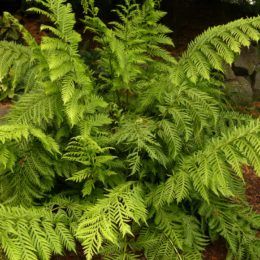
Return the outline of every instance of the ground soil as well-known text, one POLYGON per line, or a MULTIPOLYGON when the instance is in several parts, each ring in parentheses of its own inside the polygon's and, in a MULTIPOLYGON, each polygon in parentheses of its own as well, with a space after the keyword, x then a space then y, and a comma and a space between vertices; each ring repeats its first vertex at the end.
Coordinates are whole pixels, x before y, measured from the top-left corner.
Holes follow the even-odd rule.
POLYGON ((256 176, 255 172, 254 171, 251 167, 245 167, 244 171, 244 175, 246 182, 246 191, 247 199, 249 203, 253 208, 256 212, 260 213, 260 178, 256 176))
POLYGON ((11 104, 10 101, 4 101, 6 102, 1 102, 0 105, 0 118, 4 116, 9 110, 11 108, 11 104))
POLYGON ((21 21, 24 25, 27 30, 32 34, 37 42, 38 43, 40 43, 42 36, 46 34, 42 31, 40 31, 41 22, 35 18, 23 17, 21 20, 21 21))

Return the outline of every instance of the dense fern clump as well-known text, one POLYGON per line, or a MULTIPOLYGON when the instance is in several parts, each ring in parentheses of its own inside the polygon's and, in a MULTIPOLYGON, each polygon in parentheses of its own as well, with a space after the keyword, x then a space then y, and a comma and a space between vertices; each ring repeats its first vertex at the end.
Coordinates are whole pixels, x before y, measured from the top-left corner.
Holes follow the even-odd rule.
POLYGON ((224 97, 222 77, 223 66, 232 63, 242 47, 260 39, 260 17, 243 19, 209 29, 191 42, 186 52, 177 60, 170 55, 164 47, 174 45, 167 34, 171 31, 158 21, 166 14, 158 10, 158 1, 147 0, 141 5, 129 0, 115 10, 118 20, 107 25, 100 20, 93 0, 82 0, 85 27, 95 35, 96 47, 86 51, 88 55, 81 57, 78 45, 81 41, 81 35, 74 29, 76 21, 71 5, 64 0, 34 0, 29 11, 49 17, 49 22, 40 29, 48 31, 39 45, 27 31, 9 13, 4 14, 23 36, 24 45, 6 41, 0 42, 0 81, 8 81, 14 91, 18 85, 24 90, 6 117, 1 119, 0 134, 0 245, 9 260, 20 260, 49 259, 56 254, 64 254, 65 250, 77 252, 76 244, 81 244, 87 260, 99 255, 106 259, 166 259, 201 259, 206 245, 220 237, 225 239, 228 249, 228 259, 260 259, 260 242, 256 235, 260 225, 260 218, 246 202, 242 165, 249 164, 260 176, 260 121, 231 110, 224 97))

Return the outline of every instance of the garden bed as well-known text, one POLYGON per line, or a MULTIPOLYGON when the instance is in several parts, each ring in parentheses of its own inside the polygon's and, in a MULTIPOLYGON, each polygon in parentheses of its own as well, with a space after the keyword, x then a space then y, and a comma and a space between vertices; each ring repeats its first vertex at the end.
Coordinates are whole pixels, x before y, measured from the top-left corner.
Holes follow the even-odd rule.
MULTIPOLYGON (((256 177, 252 168, 248 167, 244 167, 244 174, 246 181, 247 192, 246 193, 248 201, 252 206, 255 211, 260 212, 260 191, 259 193, 260 185, 260 178, 256 177)), ((173 55, 178 56, 183 50, 186 46, 190 39, 194 37, 203 30, 205 26, 207 26, 201 16, 199 19, 193 21, 191 17, 190 23, 193 23, 193 27, 187 30, 191 32, 186 39, 183 35, 184 30, 186 32, 185 28, 188 28, 189 24, 186 24, 182 29, 183 33, 180 33, 175 42, 177 43, 177 50, 174 52, 173 50, 173 55), (198 26, 194 28, 194 22, 195 24, 197 20, 198 26), (203 21, 203 26, 201 25, 203 21)), ((220 260, 225 259, 227 251, 224 240, 219 240, 214 243, 208 246, 204 254, 204 258, 210 260, 220 260)), ((39 22, 29 18, 25 18, 21 17, 21 21, 25 24, 25 26, 32 34, 36 39, 39 43, 41 40, 42 33, 39 32, 39 22)), ((53 257, 53 260, 84 259, 82 249, 78 246, 79 255, 77 256, 71 253, 67 253, 66 256, 61 256, 53 257)), ((5 102, 0 104, 0 117, 4 116, 11 106, 10 102, 5 102)), ((259 110, 257 104, 253 106, 245 109, 247 113, 253 114, 255 117, 259 117, 259 110)), ((174 36, 178 35, 178 33, 172 36, 174 36)), ((187 13, 187 11, 184 12, 187 13)))

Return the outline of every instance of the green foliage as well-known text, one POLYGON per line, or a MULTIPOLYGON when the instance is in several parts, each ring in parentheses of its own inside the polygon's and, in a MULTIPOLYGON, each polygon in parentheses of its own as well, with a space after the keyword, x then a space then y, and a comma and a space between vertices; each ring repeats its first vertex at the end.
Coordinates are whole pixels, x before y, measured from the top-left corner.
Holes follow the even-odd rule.
POLYGON ((50 20, 40 28, 47 31, 39 45, 15 18, 6 13, 6 17, 22 36, 25 45, 6 41, 0 41, 0 65, 1 85, 9 81, 11 93, 23 88, 24 94, 19 92, 10 112, 1 120, 0 131, 0 245, 8 259, 20 260, 49 259, 53 255, 76 250, 76 241, 83 247, 86 259, 92 259, 98 255, 108 259, 178 259, 202 259, 202 253, 206 245, 219 237, 225 238, 228 249, 228 259, 260 259, 258 232, 260 217, 252 211, 245 201, 245 187, 242 168, 244 164, 251 165, 260 175, 260 121, 233 111, 223 98, 221 72, 225 63, 232 63, 242 46, 248 46, 253 41, 258 41, 260 36, 260 17, 243 19, 210 29, 195 39, 179 60, 174 59, 164 47, 174 45, 167 35, 171 31, 158 21, 166 14, 158 10, 157 1, 147 0, 142 4, 127 0, 115 10, 118 20, 108 25, 100 20, 94 0, 82 0, 85 26, 95 35, 96 47, 86 51, 86 57, 80 56, 79 45, 82 36, 75 30, 76 20, 71 5, 64 0, 37 0, 29 10, 45 16, 50 20))
POLYGON ((218 232, 227 242, 230 250, 228 257, 232 259, 235 255, 239 259, 259 259, 259 240, 256 240, 255 237, 259 228, 259 215, 257 215, 251 210, 247 204, 243 204, 239 205, 234 203, 232 204, 228 201, 213 197, 212 200, 215 203, 210 205, 202 203, 199 209, 199 213, 205 221, 207 221, 210 228, 210 235, 214 240, 214 238, 218 232))
POLYGON ((135 236, 134 235, 129 224, 132 220, 136 223, 145 222, 146 216, 146 209, 143 201, 140 187, 130 187, 135 184, 128 182, 127 183, 120 185, 115 188, 104 198, 100 200, 94 205, 89 207, 82 217, 80 221, 76 235, 82 242, 85 252, 86 258, 91 259, 93 255, 98 253, 104 240, 108 240, 114 244, 119 246, 118 241, 120 239, 120 235, 124 237, 127 235, 135 236))
POLYGON ((20 36, 18 31, 17 28, 14 27, 9 18, 10 17, 6 17, 5 12, 4 15, 1 17, 0 18, 1 29, 0 30, 0 36, 1 40, 11 40, 15 41, 19 40, 20 36))
POLYGON ((47 208, 37 209, 37 207, 31 209, 19 207, 7 207, 1 206, 0 211, 0 227, 1 233, 0 238, 1 244, 9 259, 50 259, 52 253, 58 254, 62 254, 62 248, 64 247, 69 250, 75 251, 75 241, 70 230, 70 219, 61 211, 55 214, 47 208))
POLYGON ((186 78, 195 83, 201 78, 209 80, 211 75, 212 69, 223 71, 223 62, 231 65, 235 58, 235 54, 240 52, 240 48, 243 46, 249 47, 251 41, 259 41, 259 25, 260 17, 254 17, 256 18, 240 19, 225 25, 217 26, 209 29, 198 37, 192 42, 189 45, 187 51, 183 54, 178 63, 173 79, 176 84, 180 84, 186 78))

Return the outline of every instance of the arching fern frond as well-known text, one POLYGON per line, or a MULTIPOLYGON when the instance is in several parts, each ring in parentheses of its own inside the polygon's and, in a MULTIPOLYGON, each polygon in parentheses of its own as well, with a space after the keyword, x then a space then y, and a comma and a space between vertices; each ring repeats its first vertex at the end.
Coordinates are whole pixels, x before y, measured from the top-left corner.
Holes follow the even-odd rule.
POLYGON ((118 186, 109 192, 105 198, 101 199, 94 205, 88 208, 84 214, 79 224, 77 232, 77 236, 82 242, 87 260, 91 260, 93 256, 99 252, 102 245, 105 240, 111 241, 113 244, 117 244, 117 234, 119 233, 124 236, 133 234, 131 230, 130 222, 133 221, 139 224, 141 222, 145 222, 146 218, 146 210, 143 201, 140 188, 129 182, 118 186))
POLYGON ((166 14, 156 9, 154 4, 146 2, 142 7, 133 1, 125 1, 125 5, 119 5, 115 12, 118 16, 121 22, 115 21, 111 23, 112 28, 108 28, 99 18, 94 15, 94 18, 86 17, 87 28, 95 32, 98 36, 94 38, 101 46, 98 50, 100 54, 99 67, 101 71, 99 78, 103 81, 102 88, 109 88, 112 92, 122 90, 126 93, 138 93, 137 86, 141 86, 140 82, 144 76, 149 78, 149 72, 152 76, 154 71, 168 72, 169 65, 177 63, 168 51, 162 48, 162 45, 173 45, 172 40, 167 36, 171 31, 165 26, 158 24, 158 21, 166 14))
POLYGON ((30 48, 36 50, 34 49, 39 49, 39 47, 35 39, 25 28, 14 16, 7 12, 4 12, 3 14, 4 18, 8 20, 12 25, 13 26, 17 28, 22 35, 25 42, 30 48))
POLYGON ((55 23, 56 27, 46 26, 42 26, 42 29, 46 29, 49 30, 60 38, 66 42, 76 46, 81 39, 80 35, 74 31, 75 19, 75 15, 72 11, 72 9, 71 4, 68 4, 66 0, 37 0, 36 2, 42 5, 46 10, 35 7, 30 8, 29 11, 37 12, 37 13, 41 14, 50 18, 53 23, 55 23))
POLYGON ((172 202, 173 198, 179 202, 188 197, 193 188, 200 194, 205 201, 209 202, 209 195, 211 191, 218 196, 222 196, 229 197, 239 193, 238 187, 238 183, 243 181, 242 165, 247 163, 254 166, 257 174, 260 172, 260 138, 259 140, 260 127, 259 120, 255 120, 244 126, 240 126, 227 132, 220 137, 212 138, 204 148, 191 155, 182 158, 172 175, 165 183, 160 185, 152 194, 156 197, 152 200, 156 201, 160 198, 158 206, 172 202))
POLYGON ((15 150, 11 147, 10 149, 11 155, 9 155, 9 164, 6 164, 6 167, 0 171, 0 201, 7 204, 28 206, 33 204, 33 200, 42 198, 44 194, 52 189, 54 185, 55 175, 54 165, 56 160, 48 154, 40 147, 35 146, 31 145, 20 145, 23 146, 15 150), (15 162, 15 166, 11 164, 13 159, 15 162))
POLYGON ((87 28, 96 34, 97 45, 87 50, 79 46, 81 38, 75 27, 76 18, 69 0, 34 0, 34 7, 30 10, 45 16, 50 20, 40 28, 48 31, 38 45, 30 34, 9 14, 4 14, 22 35, 27 46, 18 45, 14 43, 0 42, 0 76, 3 86, 20 87, 26 91, 12 105, 10 112, 1 120, 0 131, 0 206, 0 230, 0 244, 10 260, 49 260, 53 255, 76 250, 74 238, 82 245, 87 259, 92 259, 97 256, 113 260, 125 259, 134 260, 144 257, 148 260, 201 259, 203 250, 208 243, 207 233, 212 240, 220 236, 224 238, 229 246, 229 256, 240 260, 259 259, 259 242, 255 235, 260 226, 259 217, 244 209, 244 189, 242 165, 251 164, 259 176, 260 170, 260 121, 228 111, 222 92, 223 84, 222 66, 234 60, 241 47, 259 39, 260 23, 259 17, 244 19, 210 29, 193 41, 178 63, 162 45, 172 46, 172 41, 167 35, 171 31, 159 22, 165 13, 157 10, 157 0, 145 0, 141 5, 135 0, 128 0, 115 11, 119 18, 108 26, 98 18, 94 0, 82 1, 87 28), (234 206, 235 200, 239 205, 234 206))
POLYGON ((1 144, 0 147, 0 171, 4 169, 13 169, 14 165, 15 165, 16 157, 12 151, 11 152, 10 148, 5 146, 1 144))
POLYGON ((249 124, 253 119, 254 118, 250 115, 242 114, 235 111, 221 111, 220 114, 217 124, 214 130, 218 132, 218 134, 220 134, 225 131, 226 131, 227 128, 231 129, 229 128, 237 127, 249 124))
POLYGON ((165 210, 161 209, 158 211, 156 211, 155 223, 158 229, 165 233, 171 240, 179 251, 185 248, 189 248, 189 250, 202 251, 208 242, 207 237, 203 233, 198 221, 193 217, 195 216, 190 216, 174 205, 171 209, 165 210))
POLYGON ((74 26, 76 22, 74 12, 73 14, 71 5, 65 0, 59 0, 55 1, 49 0, 37 0, 41 7, 33 7, 28 10, 42 14, 48 17, 54 25, 43 25, 41 30, 49 30, 57 37, 51 37, 47 36, 43 37, 40 48, 42 53, 46 58, 49 69, 49 78, 53 84, 50 91, 53 92, 60 92, 65 108, 64 110, 67 115, 69 122, 74 126, 83 116, 84 110, 82 110, 89 100, 89 97, 92 86, 89 70, 82 60, 80 59, 78 51, 78 44, 81 39, 80 34, 75 31, 74 26), (58 60, 56 56, 60 57, 58 60))
POLYGON ((156 129, 157 127, 156 122, 148 118, 143 118, 142 117, 138 118, 125 120, 113 137, 113 141, 119 144, 123 144, 126 148, 122 148, 130 152, 128 156, 129 164, 131 168, 133 174, 137 173, 139 168, 139 163, 138 162, 141 158, 144 151, 148 155, 151 160, 156 161, 160 164, 166 167, 168 160, 162 149, 161 145, 156 139, 156 129))
MULTIPOLYGON (((95 183, 98 181, 102 182, 104 185, 109 186, 115 181, 114 177, 118 174, 110 168, 110 162, 114 160, 116 157, 109 154, 109 147, 102 148, 89 136, 85 135, 83 136, 77 136, 71 140, 66 148, 65 154, 63 155, 63 159, 70 161, 78 162, 81 166, 78 171, 71 174, 73 175, 66 180, 70 181, 79 182, 85 183, 82 190, 83 196, 90 195, 92 191, 95 187, 95 183)), ((119 177, 119 182, 121 179, 119 177)))
POLYGON ((211 72, 213 69, 223 71, 223 63, 231 64, 234 60, 237 53, 239 53, 242 46, 249 46, 251 41, 258 41, 260 37, 259 29, 260 27, 260 16, 251 18, 237 20, 224 25, 217 26, 209 29, 198 37, 192 42, 190 43, 187 51, 183 54, 174 70, 172 78, 176 86, 187 79, 195 83, 201 78, 208 80, 210 79, 211 72))
POLYGON ((65 193, 61 193, 54 196, 44 205, 47 207, 51 210, 58 210, 66 212, 66 214, 70 219, 73 226, 74 231, 77 227, 77 223, 82 216, 84 210, 86 210, 88 206, 92 206, 91 205, 88 201, 84 201, 77 196, 66 196, 66 191, 65 193))
POLYGON ((49 260, 52 254, 62 254, 64 248, 70 251, 75 251, 76 249, 75 241, 70 230, 69 219, 63 211, 56 214, 45 208, 34 209, 30 209, 19 207, 6 207, 0 204, 0 242, 4 251, 10 260, 24 259, 33 260, 41 259, 42 260, 49 260))
POLYGON ((62 118, 62 111, 63 107, 60 98, 58 94, 47 95, 42 91, 34 91, 36 92, 31 92, 20 97, 19 101, 15 103, 15 104, 12 108, 8 114, 6 118, 10 124, 18 124, 29 125, 37 127, 42 127, 52 121, 56 115, 57 122, 62 118))
POLYGON ((189 198, 190 192, 192 189, 192 183, 191 181, 189 172, 186 171, 182 169, 176 172, 173 172, 172 176, 171 176, 167 179, 165 183, 162 183, 151 191, 149 195, 149 202, 152 203, 155 208, 159 208, 163 207, 166 203, 170 204, 172 201, 177 200, 175 201, 180 202, 184 199, 185 199, 189 198))
POLYGON ((36 87, 38 81, 46 77, 47 71, 46 72, 47 67, 46 58, 42 54, 39 46, 32 35, 26 30, 24 26, 20 24, 18 20, 8 12, 4 12, 4 16, 12 25, 12 26, 16 27, 21 34, 27 46, 25 46, 11 42, 8 43, 4 41, 0 42, 1 49, 0 54, 5 60, 3 64, 2 62, 0 67, 1 73, 1 78, 9 76, 12 80, 12 88, 15 89, 18 85, 22 85, 21 89, 22 88, 26 91, 36 87), (5 53, 1 54, 1 51, 5 53))
POLYGON ((213 238, 217 233, 221 236, 226 239, 229 249, 229 256, 240 260, 245 259, 253 259, 255 260, 259 258, 260 254, 259 246, 260 242, 259 239, 256 239, 257 233, 258 228, 259 230, 260 222, 259 215, 253 212, 249 206, 245 204, 240 205, 236 204, 233 204, 229 201, 227 205, 227 201, 215 198, 211 198, 215 201, 210 205, 204 203, 200 206, 199 213, 204 220, 208 223, 210 234, 213 238))
POLYGON ((109 242, 104 243, 102 250, 100 252, 101 255, 104 256, 104 260, 119 260, 123 259, 128 260, 136 260, 140 259, 141 255, 136 252, 134 252, 135 246, 135 242, 132 240, 129 241, 128 239, 119 237, 119 240, 118 245, 116 245, 108 241, 109 242))
POLYGON ((183 160, 182 166, 189 174, 195 188, 205 200, 208 200, 208 190, 212 190, 215 194, 225 196, 232 196, 237 192, 232 189, 234 179, 233 174, 236 173, 239 178, 243 179, 242 170, 242 164, 246 162, 254 166, 257 173, 260 173, 259 154, 260 149, 259 136, 259 121, 252 122, 248 125, 240 127, 231 131, 219 138, 214 138, 203 150, 196 153, 194 155, 183 160))
POLYGON ((188 85, 186 86, 174 87, 170 92, 166 92, 161 96, 160 105, 158 106, 160 114, 164 117, 170 118, 168 120, 172 122, 175 126, 182 133, 181 136, 185 141, 187 141, 199 135, 199 134, 203 129, 207 129, 209 125, 209 121, 212 121, 212 125, 217 123, 219 110, 217 101, 209 95, 203 91, 194 88, 193 86, 188 85))
POLYGON ((232 177, 233 171, 239 178, 243 179, 242 170, 242 166, 243 162, 254 166, 257 174, 260 172, 260 141, 259 137, 260 129, 260 124, 258 119, 245 126, 241 126, 230 131, 218 138, 213 138, 203 150, 198 152, 187 160, 183 160, 183 165, 189 172, 196 190, 204 197, 204 189, 211 189, 216 195, 231 196, 233 193, 232 188, 232 177))
POLYGON ((45 134, 39 129, 31 127, 27 125, 21 125, 18 124, 14 125, 1 125, 0 128, 0 142, 4 143, 10 141, 20 141, 24 140, 28 141, 29 137, 33 137, 40 141, 44 148, 51 153, 59 153, 59 149, 58 145, 54 140, 53 138, 45 134))
POLYGON ((11 68, 13 68, 16 74, 16 70, 19 75, 16 75, 16 77, 20 77, 25 75, 24 74, 30 65, 32 61, 32 52, 28 47, 17 44, 13 42, 1 41, 0 44, 0 78, 1 80, 7 76, 10 71, 11 68))
POLYGON ((155 217, 154 224, 142 230, 136 244, 138 248, 143 248, 145 252, 145 256, 149 259, 193 259, 192 256, 196 259, 201 259, 202 255, 201 254, 204 248, 209 242, 201 227, 199 222, 193 216, 188 214, 180 208, 175 205, 171 205, 170 207, 165 207, 155 211, 155 217))

